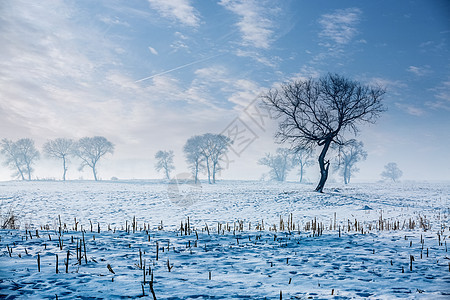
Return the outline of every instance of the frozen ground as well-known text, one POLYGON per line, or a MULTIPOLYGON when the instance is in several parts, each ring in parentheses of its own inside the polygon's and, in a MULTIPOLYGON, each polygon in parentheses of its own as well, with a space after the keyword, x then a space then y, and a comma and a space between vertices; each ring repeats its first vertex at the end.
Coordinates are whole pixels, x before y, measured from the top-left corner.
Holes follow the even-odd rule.
POLYGON ((135 298, 144 295, 152 299, 149 282, 152 274, 156 299, 265 299, 279 299, 281 292, 283 299, 340 299, 357 298, 390 299, 395 298, 446 299, 450 297, 450 254, 446 251, 449 236, 450 184, 427 183, 375 184, 328 185, 325 194, 312 193, 313 186, 294 183, 283 183, 224 181, 214 185, 167 184, 154 181, 76 182, 0 182, 1 215, 13 210, 19 221, 20 230, 0 230, 0 297, 12 298, 60 299, 81 298, 135 298), (77 249, 84 235, 85 240, 80 253, 77 249), (186 228, 189 217, 189 231, 181 233, 181 227, 186 228), (68 250, 70 263, 65 265, 68 250), (56 254, 59 260, 56 274, 56 254), (39 253, 40 273, 37 263, 39 253))

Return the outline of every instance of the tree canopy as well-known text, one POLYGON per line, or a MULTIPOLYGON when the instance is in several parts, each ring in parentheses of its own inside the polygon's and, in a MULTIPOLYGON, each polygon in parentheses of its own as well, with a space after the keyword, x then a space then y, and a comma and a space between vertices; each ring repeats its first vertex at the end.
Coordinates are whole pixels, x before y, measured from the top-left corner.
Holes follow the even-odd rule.
POLYGON ((80 139, 76 144, 74 151, 75 155, 79 157, 82 161, 79 169, 82 170, 85 166, 89 166, 93 172, 94 178, 97 182, 98 179, 97 174, 97 163, 102 157, 108 153, 114 153, 114 145, 104 137, 100 136, 95 136, 93 137, 85 137, 80 139))

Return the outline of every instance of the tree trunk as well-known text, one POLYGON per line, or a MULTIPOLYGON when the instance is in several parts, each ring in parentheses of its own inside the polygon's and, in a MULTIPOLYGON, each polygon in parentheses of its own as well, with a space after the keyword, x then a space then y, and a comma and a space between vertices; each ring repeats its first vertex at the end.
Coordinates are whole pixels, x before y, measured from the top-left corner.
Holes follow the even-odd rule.
POLYGON ((346 164, 344 167, 344 177, 343 175, 344 179, 344 183, 347 184, 348 184, 348 167, 346 164))
POLYGON ((17 160, 15 160, 15 163, 17 168, 22 180, 26 180, 25 179, 23 172, 18 164, 17 160))
POLYGON ((303 164, 302 162, 300 165, 300 181, 298 182, 302 183, 303 177, 303 167, 304 169, 303 164))
POLYGON ((325 162, 325 157, 330 145, 332 141, 332 138, 328 138, 330 139, 325 140, 322 151, 321 152, 318 159, 320 168, 320 172, 321 176, 320 180, 315 190, 316 191, 322 193, 325 184, 328 176, 329 166, 330 165, 329 161, 325 162))
POLYGON ((63 175, 63 181, 67 180, 66 179, 66 170, 67 172, 66 163, 66 159, 64 155, 63 160, 63 166, 64 170, 63 175))
POLYGON ((217 183, 215 181, 216 167, 216 163, 213 163, 213 175, 212 173, 213 180, 213 184, 217 183))
POLYGON ((31 168, 29 164, 27 164, 28 179, 30 182, 31 180, 31 168))
POLYGON ((207 167, 208 181, 209 184, 211 184, 210 174, 209 159, 206 160, 207 167))
POLYGON ((198 168, 199 166, 198 161, 195 166, 195 172, 194 176, 195 177, 194 179, 196 185, 198 181, 198 168))
POLYGON ((93 173, 95 181, 98 181, 96 172, 96 168, 95 163, 92 168, 93 169, 93 173))
POLYGON ((167 166, 165 169, 165 174, 167 179, 170 180, 170 177, 167 166))

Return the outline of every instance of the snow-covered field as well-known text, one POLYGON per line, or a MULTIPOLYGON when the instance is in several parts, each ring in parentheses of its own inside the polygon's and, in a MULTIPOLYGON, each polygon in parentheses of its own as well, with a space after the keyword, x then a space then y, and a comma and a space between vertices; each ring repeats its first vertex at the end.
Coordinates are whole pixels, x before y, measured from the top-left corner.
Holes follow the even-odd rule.
POLYGON ((155 181, 125 181, 103 182, 74 181, 70 182, 0 182, 1 215, 5 216, 11 210, 17 218, 20 230, 0 229, 0 298, 63 299, 83 298, 88 299, 135 298, 144 295, 152 300, 151 285, 157 299, 306 299, 337 299, 360 298, 386 299, 399 298, 450 299, 450 255, 447 251, 450 210, 450 183, 424 183, 327 185, 325 194, 313 193, 314 186, 295 183, 278 184, 269 182, 223 181, 215 185, 168 184, 155 181))

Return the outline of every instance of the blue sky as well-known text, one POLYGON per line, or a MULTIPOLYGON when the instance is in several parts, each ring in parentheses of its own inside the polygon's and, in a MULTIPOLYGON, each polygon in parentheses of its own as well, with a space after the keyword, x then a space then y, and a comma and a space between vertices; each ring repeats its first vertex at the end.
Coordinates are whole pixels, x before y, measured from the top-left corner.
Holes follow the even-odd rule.
MULTIPOLYGON (((99 175, 105 179, 115 176, 122 178, 161 178, 154 170, 154 154, 161 149, 174 149, 176 157, 176 174, 187 170, 181 150, 189 136, 210 132, 219 133, 231 128, 246 129, 247 135, 230 155, 228 167, 221 174, 222 178, 259 179, 265 169, 256 163, 259 158, 277 147, 272 140, 277 121, 267 119, 260 125, 248 114, 259 94, 279 83, 301 78, 317 77, 333 71, 366 84, 382 84, 387 90, 385 101, 388 110, 375 125, 363 126, 357 138, 363 141, 369 154, 355 180, 377 180, 385 164, 392 161, 397 163, 404 173, 404 179, 450 180, 450 62, 449 58, 450 4, 446 1, 201 1, 175 0, 91 1, 11 1, 0 3, 0 137, 12 139, 32 137, 39 148, 48 138, 67 137, 77 139, 84 136, 103 135, 117 145, 115 154, 105 159, 99 167, 99 175)), ((42 159, 36 167, 36 177, 60 177, 58 162, 42 159)), ((74 158, 68 173, 69 178, 90 178, 90 173, 77 171, 77 162, 74 158)), ((309 180, 316 181, 318 174, 316 165, 308 170, 309 180)), ((11 170, 1 168, 0 180, 10 180, 11 170)))

